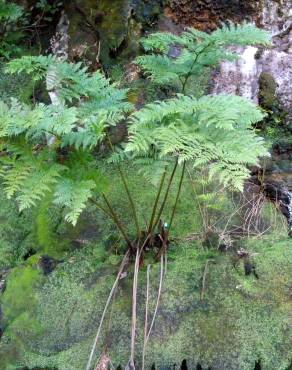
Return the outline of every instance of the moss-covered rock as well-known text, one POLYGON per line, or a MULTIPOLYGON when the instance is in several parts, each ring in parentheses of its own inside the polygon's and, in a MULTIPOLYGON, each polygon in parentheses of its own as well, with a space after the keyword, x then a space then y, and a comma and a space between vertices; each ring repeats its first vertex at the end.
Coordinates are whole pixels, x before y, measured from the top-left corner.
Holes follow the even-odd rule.
POLYGON ((70 21, 69 31, 70 39, 70 59, 87 61, 92 67, 97 67, 100 62, 106 70, 117 57, 127 58, 127 61, 136 55, 139 49, 139 41, 141 30, 150 25, 157 19, 162 10, 162 1, 151 0, 146 2, 139 0, 105 0, 97 1, 89 0, 83 1, 75 0, 71 2, 65 2, 64 5, 70 21))
MULTIPOLYGON (((219 254, 215 251, 203 251, 199 245, 182 243, 172 246, 168 254, 167 274, 163 286, 163 291, 157 317, 147 349, 146 357, 147 369, 155 362, 158 367, 178 364, 185 358, 191 366, 199 362, 204 367, 211 366, 212 369, 253 370, 256 361, 260 360, 264 370, 285 369, 289 366, 292 354, 291 319, 291 288, 292 280, 291 267, 292 253, 291 242, 287 239, 270 239, 254 240, 243 244, 251 252, 259 279, 252 275, 246 277, 241 263, 234 267, 228 255, 219 254), (207 259, 209 263, 205 283, 205 290, 203 300, 201 295, 203 275, 207 259)), ((60 265, 48 278, 42 288, 35 288, 35 294, 38 304, 34 318, 41 326, 41 334, 18 333, 22 343, 18 347, 18 358, 9 369, 18 369, 17 366, 40 367, 55 367, 60 370, 82 370, 85 366, 104 305, 114 279, 120 257, 109 259, 103 248, 93 246, 81 251, 76 251, 67 262, 60 265)), ((102 337, 98 345, 98 354, 106 347, 114 366, 125 365, 129 357, 130 336, 132 267, 130 267, 126 278, 121 280, 115 299, 111 314, 111 324, 106 320, 102 337)), ((145 298, 146 265, 140 269, 138 304, 137 365, 141 360, 145 298)), ((153 314, 159 279, 159 264, 154 264, 151 271, 150 318, 153 314)), ((13 345, 8 331, 4 336, 4 343, 9 354, 9 344, 13 345)))
POLYGON ((278 100, 276 95, 276 91, 277 85, 272 75, 268 73, 264 72, 260 74, 259 81, 259 104, 264 108, 270 110, 279 105, 278 100))

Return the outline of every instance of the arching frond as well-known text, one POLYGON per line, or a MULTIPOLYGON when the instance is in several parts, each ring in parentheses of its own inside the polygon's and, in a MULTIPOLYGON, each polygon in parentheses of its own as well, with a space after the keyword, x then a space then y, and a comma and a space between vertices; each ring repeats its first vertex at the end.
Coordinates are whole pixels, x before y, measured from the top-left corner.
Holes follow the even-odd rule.
POLYGON ((65 219, 75 226, 80 215, 86 206, 89 198, 92 196, 92 190, 96 187, 95 183, 91 180, 83 181, 74 181, 71 179, 64 179, 63 181, 59 182, 56 188, 55 197, 54 201, 57 205, 66 207, 66 212, 65 219))
POLYGON ((184 87, 184 81, 193 75, 197 75, 201 74, 203 70, 209 67, 214 67, 224 60, 235 60, 238 56, 234 53, 229 52, 227 47, 234 45, 246 46, 251 45, 262 45, 266 46, 270 44, 270 40, 268 34, 263 30, 258 28, 251 24, 244 23, 241 25, 225 25, 210 34, 202 32, 192 28, 189 28, 179 36, 166 33, 154 33, 141 40, 145 51, 150 53, 137 58, 136 62, 145 74, 154 82, 159 85, 169 85, 176 86, 180 83, 184 87))
POLYGON ((177 157, 180 162, 191 161, 194 166, 210 165, 210 175, 217 174, 224 185, 230 184, 238 189, 242 189, 244 179, 246 179, 249 173, 247 165, 257 165, 259 157, 269 155, 262 138, 258 137, 253 129, 253 124, 263 119, 264 113, 247 99, 237 96, 222 95, 214 96, 205 96, 199 99, 182 95, 166 101, 149 104, 139 111, 134 113, 131 118, 131 124, 129 128, 129 142, 126 147, 126 151, 137 157, 151 155, 154 149, 160 159, 171 157, 177 157))

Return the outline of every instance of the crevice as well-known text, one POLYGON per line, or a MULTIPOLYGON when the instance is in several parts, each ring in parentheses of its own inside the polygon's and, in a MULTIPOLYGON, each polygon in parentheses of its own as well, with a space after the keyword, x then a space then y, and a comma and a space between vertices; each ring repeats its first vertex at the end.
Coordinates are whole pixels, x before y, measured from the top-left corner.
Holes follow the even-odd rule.
POLYGON ((25 261, 29 258, 37 253, 36 250, 35 250, 32 248, 31 247, 23 257, 24 262, 25 261))
POLYGON ((185 358, 182 362, 181 366, 181 370, 188 370, 187 361, 185 358))
POLYGON ((255 366, 254 370, 262 370, 261 361, 262 360, 259 360, 255 362, 255 366))
POLYGON ((256 270, 255 264, 251 262, 249 258, 245 257, 247 258, 244 258, 244 268, 245 274, 246 276, 253 275, 254 275, 256 279, 259 279, 259 276, 256 270))

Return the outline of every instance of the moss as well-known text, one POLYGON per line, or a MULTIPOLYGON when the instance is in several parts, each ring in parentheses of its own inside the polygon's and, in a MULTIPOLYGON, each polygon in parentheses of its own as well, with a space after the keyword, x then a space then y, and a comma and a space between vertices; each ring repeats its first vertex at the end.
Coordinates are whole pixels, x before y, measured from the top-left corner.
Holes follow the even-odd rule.
POLYGON ((77 2, 77 12, 74 2, 67 5, 70 22, 70 29, 71 45, 72 53, 76 52, 82 59, 87 59, 94 63, 96 60, 96 56, 99 52, 99 58, 106 68, 111 62, 110 52, 119 48, 127 36, 128 28, 128 21, 130 9, 130 5, 128 0, 118 0, 113 2, 109 0, 103 0, 98 2, 90 0, 77 2), (86 18, 87 26, 83 23, 86 18), (100 51, 98 46, 100 41, 100 51), (81 46, 80 39, 83 41, 81 46))
MULTIPOLYGON (((185 242, 184 237, 201 231, 202 224, 190 182, 185 181, 176 219, 173 225, 173 236, 168 255, 167 270, 158 314, 147 349, 147 367, 154 362, 160 367, 180 362, 185 358, 192 364, 199 362, 205 367, 211 366, 215 370, 252 370, 255 362, 260 358, 265 369, 286 369, 291 358, 291 337, 289 333, 291 302, 290 298, 292 249, 290 240, 275 234, 261 239, 253 239, 241 242, 241 246, 250 251, 259 279, 252 276, 245 277, 242 264, 234 269, 229 255, 219 254, 216 249, 206 249, 198 242, 185 242), (201 301, 202 278, 207 260, 211 260, 206 277, 204 299, 201 301)), ((63 224, 57 229, 61 236, 73 239, 81 232, 85 232, 84 238, 91 237, 92 227, 97 231, 83 248, 74 250, 60 248, 62 261, 52 273, 41 278, 35 266, 38 256, 33 256, 27 260, 25 265, 12 270, 3 299, 3 312, 7 327, 0 345, 0 359, 7 369, 18 369, 22 367, 55 367, 59 370, 79 370, 85 367, 101 314, 122 257, 121 245, 118 234, 112 224, 92 207, 88 207, 87 213, 81 221, 75 234, 63 224)), ((114 366, 125 365, 129 357, 133 266, 129 265, 127 277, 121 280, 111 312, 111 326, 107 315, 96 356, 100 354, 106 343, 114 366)), ((139 277, 137 352, 137 364, 141 361, 145 299, 146 265, 151 262, 150 318, 154 311, 159 279, 159 265, 146 255, 145 265, 141 267, 139 277)), ((149 208, 155 196, 155 187, 148 184, 142 176, 137 175, 136 168, 126 167, 130 188, 135 189, 134 196, 137 202, 140 221, 144 222, 151 212, 149 208)), ((130 207, 116 170, 113 166, 108 194, 131 235, 135 233, 130 207)), ((173 190, 170 195, 170 203, 163 216, 164 221, 168 220, 176 194, 173 190)), ((46 223, 43 225, 44 246, 52 235, 47 236, 46 223)), ((56 213, 52 210, 53 223, 48 225, 54 227, 56 213)), ((46 210, 45 202, 39 212, 46 210)), ((56 240, 52 244, 58 248, 56 240)), ((224 211, 229 208, 228 201, 224 211)))
POLYGON ((16 204, 12 200, 7 200, 2 188, 0 186, 0 202, 1 206, 0 211, 0 269, 6 269, 14 266, 22 262, 23 259, 30 249, 35 247, 35 242, 33 236, 32 213, 28 211, 19 214, 16 204))
POLYGON ((34 82, 27 76, 23 74, 14 75, 6 74, 5 71, 5 63, 0 63, 0 100, 8 101, 12 97, 16 98, 25 103, 29 103, 33 94, 34 86, 34 82))
POLYGON ((259 104, 264 108, 268 110, 270 110, 274 108, 278 105, 278 100, 276 95, 276 91, 277 85, 272 75, 268 73, 264 72, 260 74, 259 81, 259 104))
POLYGON ((36 299, 34 293, 34 289, 36 285, 40 283, 41 277, 39 271, 35 267, 29 266, 27 267, 18 267, 13 270, 9 275, 7 282, 7 286, 5 291, 1 299, 1 301, 4 313, 4 322, 7 324, 12 322, 26 311, 29 306, 32 308, 36 303, 36 299))
POLYGON ((261 124, 261 128, 264 132, 268 139, 272 139, 274 140, 280 137, 285 137, 289 132, 289 125, 286 124, 287 112, 282 108, 277 95, 277 85, 272 75, 268 73, 262 72, 259 78, 259 90, 258 97, 260 106, 266 110, 267 115, 261 124))
MULTIPOLYGON (((289 299, 291 284, 291 270, 292 250, 288 239, 281 239, 271 236, 262 240, 252 239, 243 244, 253 254, 254 262, 260 278, 245 276, 242 269, 234 269, 228 255, 219 254, 215 251, 202 251, 200 244, 180 243, 171 247, 168 254, 168 266, 158 314, 147 349, 147 367, 155 362, 158 367, 179 363, 185 358, 190 365, 199 362, 205 367, 211 366, 214 370, 231 369, 252 370, 257 359, 261 359, 263 368, 269 370, 275 369, 284 370, 289 366, 291 355, 291 303, 289 299), (210 264, 206 277, 204 301, 200 300, 203 273, 206 261, 211 259, 215 262, 210 264)), ((102 246, 92 247, 74 252, 65 264, 60 265, 48 278, 42 289, 36 288, 38 306, 35 316, 36 320, 42 322, 43 335, 37 336, 27 335, 26 344, 19 357, 18 363, 22 366, 56 367, 60 370, 80 370, 85 366, 102 310, 117 269, 112 264, 120 261, 109 259, 102 246)), ((108 326, 108 316, 105 323, 103 334, 98 346, 97 357, 106 342, 113 365, 125 365, 129 356, 131 312, 131 284, 133 272, 130 267, 127 277, 121 280, 111 312, 111 325, 108 326)), ((139 277, 137 355, 137 362, 140 363, 143 332, 143 322, 145 303, 146 265, 140 269, 139 277)), ((154 310, 159 278, 159 264, 154 264, 151 269, 150 318, 154 310)))

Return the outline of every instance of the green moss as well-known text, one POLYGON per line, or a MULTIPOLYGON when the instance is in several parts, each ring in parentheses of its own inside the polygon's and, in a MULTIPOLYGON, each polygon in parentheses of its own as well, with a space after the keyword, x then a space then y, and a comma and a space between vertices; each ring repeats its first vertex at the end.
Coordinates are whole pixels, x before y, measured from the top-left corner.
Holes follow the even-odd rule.
POLYGON ((23 258, 31 248, 35 248, 35 242, 33 236, 33 232, 32 215, 30 211, 27 211, 20 214, 15 203, 11 200, 7 200, 2 188, 0 186, 0 202, 1 206, 0 211, 0 269, 8 268, 12 267, 21 262, 23 258))
MULTIPOLYGON (((259 279, 252 276, 245 276, 242 263, 234 268, 229 255, 219 254, 215 248, 205 250, 199 242, 185 242, 185 237, 202 231, 201 218, 190 182, 186 180, 173 227, 173 235, 168 255, 167 271, 157 318, 147 349, 147 367, 155 362, 158 367, 180 362, 185 358, 191 363, 199 362, 205 367, 211 367, 216 370, 252 370, 255 362, 260 358, 265 370, 286 369, 291 359, 291 337, 289 330, 291 323, 291 302, 290 298, 292 249, 290 240, 275 234, 263 238, 241 241, 240 245, 250 251, 259 279), (204 300, 201 300, 202 280, 207 260, 211 261, 206 275, 204 300)), ((41 278, 35 267, 38 256, 33 256, 27 260, 26 265, 12 271, 3 298, 3 312, 7 325, 0 347, 0 361, 12 369, 42 367, 55 367, 59 370, 81 370, 85 366, 103 309, 122 258, 121 243, 115 227, 105 217, 90 206, 74 232, 63 224, 57 229, 61 236, 71 240, 86 231, 85 238, 89 238, 87 225, 94 229, 93 239, 82 248, 74 251, 60 249, 63 262, 49 275, 41 278)), ((111 312, 111 326, 107 315, 96 356, 100 354, 107 342, 113 366, 125 365, 129 358, 133 265, 129 265, 127 277, 121 280, 111 312)), ((139 277, 137 351, 137 364, 141 362, 145 301, 146 265, 151 262, 150 318, 154 311, 159 279, 160 267, 148 254, 140 270, 139 277)), ((128 167, 126 173, 138 207, 139 218, 142 224, 149 216, 156 189, 145 181, 134 168, 128 167)), ((130 207, 116 170, 113 166, 108 195, 131 235, 135 235, 130 207)), ((170 203, 162 217, 167 222, 175 199, 177 183, 175 183, 169 199, 170 203)), ((55 235, 49 235, 45 221, 42 230, 44 239, 43 246, 55 235)), ((211 207, 208 211, 218 215, 222 211, 211 207)), ((48 225, 54 229, 56 213, 52 212, 53 223, 48 225)), ((47 211, 45 203, 39 212, 47 211)), ((227 198, 224 211, 230 206, 227 198)), ((58 244, 55 239, 52 244, 58 249, 58 244)))
POLYGON ((14 75, 6 74, 5 71, 5 63, 0 63, 0 100, 8 101, 12 97, 16 98, 25 103, 29 103, 33 94, 34 84, 32 80, 27 76, 23 74, 14 75))
POLYGON ((259 102, 262 107, 268 110, 271 110, 277 106, 278 106, 278 100, 276 95, 276 91, 277 85, 272 75, 268 73, 264 72, 260 74, 259 81, 259 102))
POLYGON ((25 313, 28 307, 33 307, 36 303, 36 298, 34 294, 34 290, 36 286, 40 283, 41 277, 39 271, 34 267, 18 267, 13 270, 9 275, 7 282, 7 286, 5 291, 1 299, 1 301, 4 313, 4 322, 9 323, 13 322, 17 318, 21 315, 25 313))
MULTIPOLYGON (((251 252, 260 279, 250 276, 245 276, 242 270, 234 268, 228 255, 219 254, 215 251, 202 251, 200 244, 180 243, 172 246, 168 254, 168 266, 157 318, 147 349, 147 367, 155 362, 158 367, 181 362, 185 357, 191 365, 199 362, 205 367, 211 367, 216 370, 252 370, 256 361, 261 359, 264 370, 284 370, 289 366, 291 358, 291 303, 289 299, 291 283, 291 269, 292 251, 289 239, 281 239, 271 236, 261 240, 253 239, 242 244, 251 252), (204 272, 206 261, 213 259, 209 266, 205 282, 205 296, 201 302, 202 277, 204 272)), ((43 334, 34 337, 30 335, 26 337, 26 345, 20 354, 18 362, 21 366, 55 367, 61 370, 80 370, 85 366, 101 314, 117 270, 112 261, 102 247, 92 247, 77 251, 51 274, 43 287, 35 290, 38 304, 35 320, 42 322, 43 334)), ((131 310, 131 295, 133 271, 131 266, 128 271, 128 276, 121 280, 111 312, 111 324, 107 333, 109 315, 106 320, 96 356, 101 352, 106 342, 114 366, 125 364, 129 357, 131 310)), ((137 363, 141 360, 145 298, 146 266, 140 269, 139 277, 137 351, 137 363)), ((151 272, 150 305, 150 318, 154 310, 159 280, 159 264, 153 264, 151 272)))
POLYGON ((279 100, 277 96, 277 85, 272 75, 268 73, 262 72, 259 78, 259 92, 258 97, 260 106, 266 110, 267 114, 260 127, 264 132, 268 139, 276 140, 280 137, 285 137, 289 132, 289 128, 286 122, 287 111, 286 113, 281 106, 279 100))

